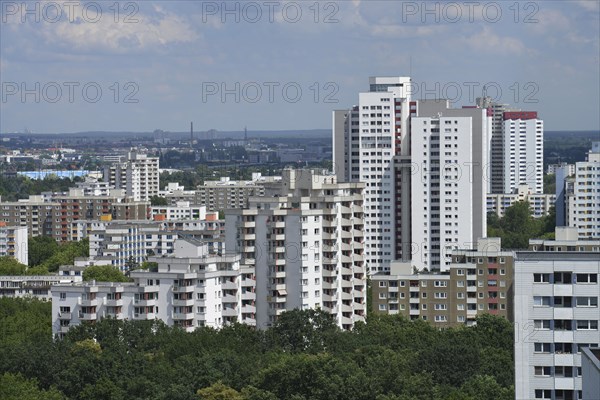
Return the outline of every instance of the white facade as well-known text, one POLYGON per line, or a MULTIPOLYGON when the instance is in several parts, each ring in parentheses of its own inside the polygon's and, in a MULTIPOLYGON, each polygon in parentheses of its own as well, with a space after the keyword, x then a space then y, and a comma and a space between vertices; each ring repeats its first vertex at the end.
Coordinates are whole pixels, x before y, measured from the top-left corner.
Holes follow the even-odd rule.
POLYGON ((499 217, 503 217, 506 209, 519 201, 527 201, 530 203, 531 215, 535 218, 539 218, 548 215, 551 207, 555 205, 556 199, 556 194, 533 194, 527 184, 520 184, 517 190, 517 193, 511 194, 487 194, 487 213, 494 213, 499 217))
MULTIPOLYGON (((600 252, 581 251, 584 244, 588 249, 591 242, 568 241, 577 252, 544 251, 532 252, 518 252, 515 264, 515 290, 514 307, 515 329, 516 400, 543 399, 553 399, 574 400, 582 398, 581 365, 581 348, 589 346, 598 348, 600 341, 600 333, 598 326, 600 315, 598 304, 600 293, 598 278, 600 271, 600 252)), ((556 250, 563 246, 557 245, 556 250)))
POLYGON ((319 308, 333 315, 341 329, 351 329, 355 322, 366 320, 366 273, 363 255, 364 243, 364 232, 362 183, 337 183, 335 176, 320 175, 308 170, 285 170, 282 184, 272 196, 250 198, 249 208, 242 210, 227 210, 225 218, 225 247, 227 251, 241 252, 243 264, 252 268, 256 276, 257 327, 269 327, 282 312, 289 310, 319 308))
POLYGON ((562 168, 566 169, 566 176, 570 176, 575 174, 575 164, 572 164, 562 163, 560 164, 552 164, 548 165, 547 170, 547 174, 554 174, 556 173, 558 169, 562 168))
POLYGON ((118 189, 124 189, 127 196, 132 198, 136 201, 149 201, 151 197, 159 194, 159 159, 156 157, 151 157, 133 152, 128 153, 128 159, 124 162, 117 162, 104 170, 104 180, 110 183, 111 187, 118 189))
POLYGON ((0 222, 0 257, 7 256, 14 257, 19 262, 28 266, 28 230, 27 226, 10 226, 3 222, 0 222))
POLYGON ((396 258, 396 241, 395 226, 396 206, 394 156, 408 156, 410 152, 408 125, 410 112, 411 82, 410 77, 370 77, 370 91, 359 93, 359 104, 350 110, 333 111, 333 153, 334 169, 339 181, 365 183, 364 197, 365 195, 365 259, 367 267, 370 272, 389 270, 389 263, 396 258))
POLYGON ((525 183, 529 186, 532 192, 538 194, 543 194, 543 121, 537 118, 537 113, 519 112, 505 112, 503 129, 504 151, 504 193, 514 193, 520 184, 525 183))
POLYGON ((66 333, 71 326, 77 325, 84 321, 96 321, 106 317, 135 320, 148 320, 159 319, 171 326, 178 326, 188 331, 193 331, 196 327, 207 326, 219 328, 237 321, 255 326, 254 288, 255 284, 253 272, 239 265, 239 255, 216 256, 208 254, 208 249, 205 245, 189 240, 178 240, 174 255, 167 257, 155 257, 150 260, 158 263, 158 271, 132 271, 133 283, 119 283, 85 282, 77 284, 60 284, 52 286, 52 328, 54 334, 60 336, 66 333))
POLYGON ((90 259, 97 264, 108 264, 119 268, 123 271, 127 271, 130 261, 140 264, 151 255, 167 255, 173 253, 176 240, 180 237, 196 238, 206 243, 212 253, 222 252, 222 221, 214 220, 143 221, 113 221, 109 222, 95 221, 78 221, 77 226, 82 232, 87 232, 90 245, 90 259))
MULTIPOLYGON (((485 109, 473 108, 451 109, 448 101, 444 100, 417 101, 418 116, 411 117, 411 163, 414 169, 411 179, 410 191, 411 195, 411 220, 412 264, 420 270, 446 271, 450 266, 452 250, 475 248, 478 238, 485 237, 487 233, 486 214, 486 201, 488 169, 483 167, 488 165, 490 139, 491 121, 485 109)), ((408 190, 403 186, 402 191, 408 190)))
POLYGON ((178 201, 175 205, 169 206, 151 206, 151 218, 156 219, 158 215, 167 220, 188 220, 197 219, 202 220, 206 219, 206 206, 200 206, 190 205, 190 202, 186 201, 178 201))
POLYGON ((565 181, 566 187, 566 213, 568 226, 575 227, 579 230, 579 239, 600 239, 600 152, 595 152, 591 151, 588 155, 588 161, 576 163, 576 170, 574 178, 565 181))
POLYGON ((23 298, 30 297, 45 301, 51 300, 51 286, 55 284, 81 282, 82 278, 81 275, 35 275, 13 276, 0 276, 0 297, 17 298, 23 298))

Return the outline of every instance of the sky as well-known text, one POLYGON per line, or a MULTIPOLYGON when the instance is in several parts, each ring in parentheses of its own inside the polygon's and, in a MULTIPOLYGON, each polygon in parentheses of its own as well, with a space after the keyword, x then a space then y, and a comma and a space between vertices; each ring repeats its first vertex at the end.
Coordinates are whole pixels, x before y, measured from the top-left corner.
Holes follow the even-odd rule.
POLYGON ((537 111, 547 130, 600 130, 600 1, 499 1, 495 2, 401 1, 163 1, 29 2, 0 0, 0 133, 22 132, 61 133, 88 131, 187 131, 192 120, 195 130, 290 130, 331 128, 332 110, 350 107, 358 102, 358 92, 368 91, 368 76, 411 76, 415 98, 450 98, 456 106, 471 105, 484 91, 496 100, 525 111, 537 111))

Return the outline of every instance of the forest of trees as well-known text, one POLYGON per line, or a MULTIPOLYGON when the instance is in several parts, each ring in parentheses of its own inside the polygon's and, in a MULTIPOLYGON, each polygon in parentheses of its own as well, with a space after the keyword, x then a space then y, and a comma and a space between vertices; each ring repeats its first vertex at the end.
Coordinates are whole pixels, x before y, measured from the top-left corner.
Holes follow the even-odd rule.
POLYGON ((37 180, 22 176, 15 176, 11 177, 0 175, 0 195, 3 201, 18 201, 16 200, 27 198, 31 195, 38 195, 43 192, 49 191, 54 192, 64 192, 68 191, 70 187, 74 187, 76 182, 82 181, 82 178, 77 177, 73 179, 68 178, 48 177, 44 179, 37 180))
POLYGON ((510 400, 514 399, 513 326, 503 318, 487 315, 480 316, 476 326, 440 330, 421 320, 410 321, 398 316, 369 316, 367 324, 358 324, 352 332, 340 331, 328 314, 313 310, 285 312, 269 330, 259 330, 239 324, 220 329, 198 328, 192 334, 156 321, 120 321, 108 319, 72 328, 63 340, 51 340, 50 304, 34 300, 0 298, 0 399, 75 399, 264 400, 510 400))

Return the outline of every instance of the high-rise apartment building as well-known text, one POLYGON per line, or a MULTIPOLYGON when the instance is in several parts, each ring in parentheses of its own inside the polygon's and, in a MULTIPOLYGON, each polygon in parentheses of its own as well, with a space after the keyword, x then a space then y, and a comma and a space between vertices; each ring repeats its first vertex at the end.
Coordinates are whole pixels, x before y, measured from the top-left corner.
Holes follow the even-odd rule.
POLYGON ((578 400, 582 398, 582 368, 581 351, 585 347, 598 348, 600 343, 599 321, 600 315, 598 304, 600 293, 598 282, 600 271, 600 240, 578 240, 576 231, 572 228, 559 228, 556 232, 556 240, 531 240, 530 251, 520 251, 516 253, 514 310, 515 322, 515 358, 516 400, 545 399, 578 400))
POLYGON ((248 209, 225 211, 225 248, 227 252, 241 252, 242 264, 251 267, 256 276, 256 322, 259 327, 270 326, 282 312, 289 310, 318 308, 333 315, 341 329, 351 329, 356 321, 365 321, 366 311, 366 275, 363 252, 365 247, 363 193, 364 183, 338 183, 335 176, 318 174, 313 171, 285 169, 283 173, 283 179, 278 187, 272 187, 264 197, 250 197, 248 209))
POLYGON ((476 105, 480 108, 487 109, 488 115, 492 120, 489 164, 484 167, 488 169, 488 193, 500 194, 505 193, 504 180, 504 112, 508 111, 512 111, 511 107, 507 104, 494 103, 490 97, 482 97, 476 99, 476 105))
POLYGON ((572 192, 568 193, 566 202, 567 210, 568 225, 578 229, 580 239, 592 239, 596 240, 600 239, 600 149, 597 142, 588 155, 588 160, 584 162, 577 162, 575 176, 573 181, 572 192))
POLYGON ((411 177, 411 186, 401 185, 399 190, 411 192, 411 242, 413 246, 411 261, 418 269, 447 270, 451 262, 451 252, 456 249, 475 248, 478 238, 486 237, 486 203, 487 179, 485 166, 488 162, 491 123, 486 110, 478 108, 451 109, 447 100, 433 100, 429 101, 417 101, 417 116, 411 117, 411 162, 415 170, 411 177))
POLYGON ((120 162, 116 162, 110 166, 106 167, 104 171, 104 181, 108 182, 113 187, 119 189, 124 189, 127 196, 137 201, 149 201, 151 197, 159 194, 159 157, 149 157, 146 155, 132 151, 128 153, 127 160, 120 162))
POLYGON ((26 226, 11 226, 4 222, 0 222, 0 257, 8 256, 14 258, 19 262, 25 265, 28 265, 28 232, 26 226))
POLYGON ((489 171, 488 193, 499 194, 512 194, 521 183, 528 183, 533 193, 539 194, 543 193, 543 121, 537 118, 537 112, 525 112, 512 108, 507 104, 494 103, 490 97, 476 98, 477 107, 487 109, 489 115, 492 119, 490 155, 490 161, 486 167, 489 171))
POLYGON ((506 111, 503 116, 504 164, 504 193, 513 193, 522 182, 528 184, 533 193, 543 194, 543 121, 537 118, 537 112, 506 111))
MULTIPOLYGON (((358 105, 346 110, 337 110, 333 112, 333 160, 335 173, 339 181, 352 182, 363 182, 365 186, 364 194, 365 246, 365 258, 369 271, 378 271, 389 268, 389 263, 396 258, 396 205, 394 156, 410 156, 409 118, 411 107, 411 81, 409 77, 371 77, 369 91, 359 93, 358 105)), ((403 171, 407 180, 410 173, 408 169, 403 171)), ((406 203, 411 201, 405 196, 406 203)))

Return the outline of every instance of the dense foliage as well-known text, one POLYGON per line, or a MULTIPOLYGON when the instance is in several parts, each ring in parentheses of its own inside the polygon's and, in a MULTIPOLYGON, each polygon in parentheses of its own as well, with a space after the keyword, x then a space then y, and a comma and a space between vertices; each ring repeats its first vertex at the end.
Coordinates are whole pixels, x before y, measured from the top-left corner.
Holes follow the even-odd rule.
POLYGON ((511 324, 500 318, 488 315, 481 316, 476 327, 439 330, 421 320, 409 321, 399 316, 374 316, 351 332, 340 331, 328 316, 316 310, 286 312, 273 327, 264 331, 241 325, 229 326, 219 331, 209 328, 199 328, 190 334, 154 321, 121 321, 106 319, 98 323, 73 328, 62 341, 51 341, 49 305, 36 301, 0 299, 0 377, 20 382, 24 392, 38 390, 42 399, 58 394, 70 399, 138 399, 273 400, 282 399, 305 400, 443 400, 513 400, 513 336, 511 324))
POLYGON ((89 281, 94 280, 100 282, 127 282, 132 281, 124 275, 118 268, 108 265, 100 265, 98 266, 90 266, 85 269, 83 273, 83 281, 89 281))
POLYGON ((553 235, 556 223, 556 216, 554 207, 552 207, 548 215, 540 218, 535 218, 531 216, 530 205, 528 201, 518 201, 506 209, 504 216, 499 219, 495 213, 489 213, 487 219, 487 237, 501 237, 502 248, 511 249, 527 249, 529 244, 529 239, 536 238, 549 238, 553 235))
POLYGON ((40 193, 49 191, 54 192, 66 192, 71 187, 75 186, 75 182, 81 181, 83 179, 78 177, 73 179, 67 178, 59 178, 55 176, 50 176, 44 179, 38 180, 31 179, 23 176, 16 176, 10 177, 0 175, 0 195, 3 201, 15 201, 19 199, 27 198, 31 195, 39 195, 40 193))
POLYGON ((65 265, 73 265, 75 257, 89 257, 89 239, 84 239, 80 241, 74 242, 57 243, 53 238, 46 236, 38 236, 36 237, 30 237, 28 241, 29 255, 28 259, 30 267, 37 267, 41 271, 45 270, 51 272, 57 271, 60 266, 65 265))

